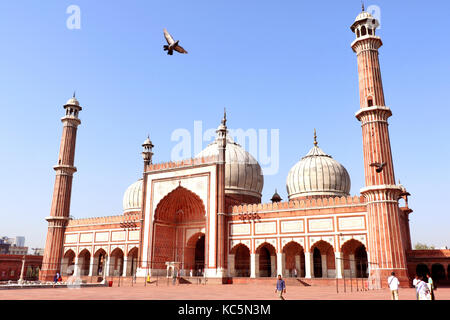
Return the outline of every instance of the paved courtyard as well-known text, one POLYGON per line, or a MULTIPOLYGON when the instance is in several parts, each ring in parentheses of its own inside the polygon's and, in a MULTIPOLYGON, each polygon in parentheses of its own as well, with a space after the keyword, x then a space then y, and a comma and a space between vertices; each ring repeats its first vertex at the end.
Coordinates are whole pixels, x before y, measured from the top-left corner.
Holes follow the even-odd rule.
MULTIPOLYGON (((153 284, 148 286, 102 287, 71 289, 65 288, 0 290, 0 300, 33 300, 37 299, 48 300, 165 300, 267 300, 277 299, 274 286, 265 284, 219 285, 181 285, 173 286, 161 285, 157 286, 153 284)), ((356 292, 354 287, 351 293, 348 287, 346 294, 340 287, 340 293, 336 293, 336 287, 319 287, 289 286, 285 298, 291 300, 390 300, 390 291, 386 289, 372 291, 356 292)), ((399 293, 400 300, 415 300, 415 289, 400 288, 399 293)), ((439 288, 435 293, 437 300, 450 300, 450 288, 439 288)))

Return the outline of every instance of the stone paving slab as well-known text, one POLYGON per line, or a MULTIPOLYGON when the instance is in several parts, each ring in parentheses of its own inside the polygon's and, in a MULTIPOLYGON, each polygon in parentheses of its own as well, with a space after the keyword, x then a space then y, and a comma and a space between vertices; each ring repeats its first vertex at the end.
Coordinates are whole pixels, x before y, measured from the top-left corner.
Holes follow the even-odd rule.
MULTIPOLYGON (((276 300, 279 296, 274 292, 276 286, 247 284, 249 285, 183 285, 169 286, 155 285, 127 287, 75 288, 71 289, 62 288, 6 290, 0 291, 0 300, 276 300)), ((287 287, 286 300, 390 300, 390 293, 388 289, 358 292, 345 292, 336 293, 336 287, 308 287, 293 286, 287 287)), ((415 290, 411 288, 399 288, 399 294, 400 300, 415 300, 415 290)), ((450 288, 440 288, 435 292, 436 300, 450 300, 450 288)))

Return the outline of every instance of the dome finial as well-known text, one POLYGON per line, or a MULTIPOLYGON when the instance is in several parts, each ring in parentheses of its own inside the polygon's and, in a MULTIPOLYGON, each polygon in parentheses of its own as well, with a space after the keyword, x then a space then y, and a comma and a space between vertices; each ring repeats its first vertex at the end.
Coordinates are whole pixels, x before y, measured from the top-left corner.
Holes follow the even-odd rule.
POLYGON ((73 96, 74 99, 76 95, 76 91, 74 91, 73 96))
POLYGON ((314 145, 317 146, 318 142, 317 144, 317 139, 316 130, 314 127, 314 145))
POLYGON ((362 7, 362 11, 364 12, 365 11, 365 7, 364 2, 363 0, 361 1, 362 7))
POLYGON ((227 119, 226 118, 226 109, 224 106, 224 114, 222 122, 222 123, 225 127, 227 119))

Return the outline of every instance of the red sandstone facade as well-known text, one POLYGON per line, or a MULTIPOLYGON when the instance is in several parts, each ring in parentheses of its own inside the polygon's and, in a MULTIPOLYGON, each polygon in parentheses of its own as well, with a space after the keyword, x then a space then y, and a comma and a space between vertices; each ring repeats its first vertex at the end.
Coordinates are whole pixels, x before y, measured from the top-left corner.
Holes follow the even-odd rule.
POLYGON ((152 164, 153 146, 149 138, 143 144, 144 169, 142 179, 131 185, 124 194, 124 214, 116 216, 73 220, 69 220, 70 193, 74 161, 76 129, 80 122, 77 117, 81 108, 76 100, 65 105, 68 114, 63 119, 64 126, 51 213, 41 279, 49 279, 59 270, 64 276, 72 274, 95 277, 169 275, 176 268, 181 276, 202 275, 210 278, 247 277, 253 278, 297 275, 305 279, 363 277, 375 286, 384 286, 388 274, 395 270, 403 286, 409 285, 409 279, 424 262, 429 262, 428 268, 437 270, 443 279, 447 278, 450 258, 447 251, 428 251, 423 253, 412 250, 408 216, 412 211, 408 206, 408 194, 403 186, 396 185, 387 121, 392 113, 385 105, 378 55, 381 39, 375 35, 376 20, 366 12, 362 12, 351 27, 356 36, 351 46, 357 56, 360 97, 360 110, 355 114, 362 126, 365 180, 360 196, 349 196, 350 183, 346 169, 318 148, 316 140, 313 149, 292 169, 288 179, 288 191, 293 190, 287 202, 260 203, 263 179, 259 164, 251 161, 252 157, 228 136, 225 116, 217 131, 217 139, 194 159, 156 164, 152 164), (313 161, 324 164, 320 176, 316 167, 309 164, 313 161), (399 208, 399 200, 405 201, 405 206, 399 208), (384 164, 380 171, 374 163, 384 164))

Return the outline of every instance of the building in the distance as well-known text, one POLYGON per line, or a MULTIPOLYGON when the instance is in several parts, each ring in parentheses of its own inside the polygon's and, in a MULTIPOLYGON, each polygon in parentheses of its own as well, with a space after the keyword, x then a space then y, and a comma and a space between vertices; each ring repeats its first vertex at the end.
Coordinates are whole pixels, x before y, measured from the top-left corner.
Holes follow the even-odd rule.
POLYGON ((25 237, 23 236, 16 236, 15 241, 15 245, 18 247, 25 247, 25 237))
POLYGON ((8 241, 7 243, 7 238, 6 240, 4 236, 3 238, 0 238, 0 254, 8 254, 9 250, 9 248, 11 245, 8 241))
POLYGON ((126 190, 123 199, 123 215, 77 219, 70 219, 70 202, 73 174, 77 171, 74 165, 75 143, 81 105, 74 96, 66 104, 59 158, 55 167, 56 175, 51 212, 47 218, 48 228, 41 278, 50 281, 56 272, 61 271, 63 275, 74 273, 80 276, 129 276, 166 275, 177 269, 184 275, 203 275, 211 279, 274 277, 278 274, 286 276, 297 274, 306 280, 326 284, 328 278, 368 277, 371 284, 386 285, 385 279, 394 270, 402 285, 409 285, 409 279, 417 272, 432 271, 436 281, 447 279, 450 268, 450 250, 430 250, 425 254, 412 250, 409 223, 409 216, 412 212, 408 205, 409 194, 404 186, 396 183, 388 125, 391 109, 386 105, 377 50, 382 46, 381 38, 375 34, 379 22, 364 9, 350 26, 355 38, 351 45, 357 59, 360 105, 354 116, 361 122, 365 181, 358 195, 350 196, 350 176, 346 168, 321 148, 315 136, 310 151, 295 163, 287 174, 286 186, 289 198, 285 202, 275 193, 271 203, 262 203, 261 196, 264 180, 260 166, 253 156, 232 139, 227 130, 227 120, 225 114, 216 132, 216 139, 194 158, 176 162, 152 164, 153 144, 148 137, 143 144, 143 175, 126 190))
POLYGON ((44 252, 44 248, 32 248, 33 252, 32 254, 34 255, 38 255, 43 256, 44 252))
POLYGON ((13 245, 9 247, 9 251, 8 254, 15 255, 27 255, 28 253, 28 247, 21 247, 14 245, 13 245))

